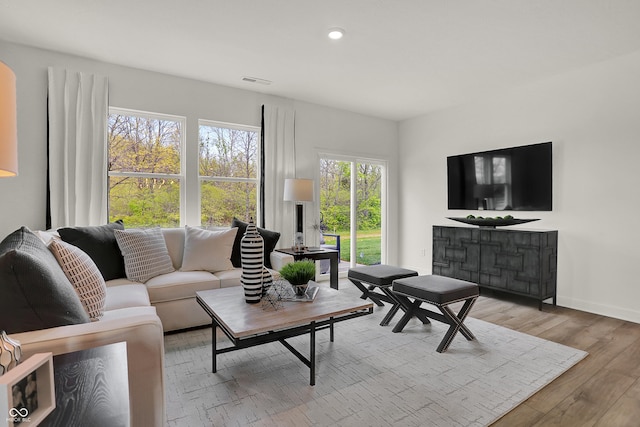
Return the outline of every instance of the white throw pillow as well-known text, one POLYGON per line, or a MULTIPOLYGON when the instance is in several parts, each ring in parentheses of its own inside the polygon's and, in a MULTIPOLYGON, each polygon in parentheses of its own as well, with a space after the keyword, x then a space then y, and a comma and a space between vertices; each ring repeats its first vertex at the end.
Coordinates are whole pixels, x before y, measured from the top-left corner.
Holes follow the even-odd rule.
POLYGON ((202 270, 212 272, 230 270, 234 268, 231 259, 231 255, 235 238, 237 232, 237 228, 233 228, 219 231, 214 231, 185 226, 185 245, 182 263, 181 271, 189 271, 202 270))
POLYGON ((87 312, 92 322, 98 320, 103 316, 104 312, 106 297, 106 286, 102 275, 95 263, 86 253, 77 247, 57 239, 51 239, 49 248, 54 255, 61 267, 63 271, 73 286, 77 293, 83 306, 87 312))
POLYGON ((127 279, 143 283, 154 277, 175 271, 161 230, 159 227, 147 229, 142 229, 114 230, 116 240, 124 258, 125 270, 127 279))

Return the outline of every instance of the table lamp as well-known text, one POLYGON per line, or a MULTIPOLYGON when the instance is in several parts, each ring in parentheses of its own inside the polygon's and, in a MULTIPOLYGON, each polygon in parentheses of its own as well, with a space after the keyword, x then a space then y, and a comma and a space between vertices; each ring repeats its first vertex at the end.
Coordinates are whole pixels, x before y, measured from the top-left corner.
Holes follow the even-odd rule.
POLYGON ((313 191, 313 180, 309 179, 285 179, 284 194, 284 201, 291 201, 296 202, 296 221, 294 246, 293 249, 297 251, 303 251, 304 247, 303 220, 304 222, 303 209, 303 204, 300 202, 308 202, 313 201, 314 192, 313 191))
POLYGON ((18 175, 17 144, 16 80, 14 72, 7 65, 0 61, 0 177, 9 177, 18 175))

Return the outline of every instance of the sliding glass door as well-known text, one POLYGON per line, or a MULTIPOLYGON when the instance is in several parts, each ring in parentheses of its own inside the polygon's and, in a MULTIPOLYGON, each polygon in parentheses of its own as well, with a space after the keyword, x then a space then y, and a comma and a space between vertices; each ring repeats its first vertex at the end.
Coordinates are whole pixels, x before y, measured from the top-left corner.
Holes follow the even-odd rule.
POLYGON ((385 169, 384 163, 368 160, 337 158, 328 156, 320 158, 320 213, 323 244, 336 246, 339 240, 341 264, 344 270, 357 265, 371 265, 383 263, 385 259, 384 251, 386 238, 384 233, 385 215, 384 203, 385 169))

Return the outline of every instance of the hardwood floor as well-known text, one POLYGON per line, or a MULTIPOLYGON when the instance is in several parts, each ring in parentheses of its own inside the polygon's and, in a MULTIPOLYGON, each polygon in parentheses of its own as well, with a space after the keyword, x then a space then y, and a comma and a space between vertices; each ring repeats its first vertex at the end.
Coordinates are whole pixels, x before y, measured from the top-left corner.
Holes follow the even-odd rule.
POLYGON ((495 423, 493 427, 538 426, 607 426, 640 426, 640 324, 629 322, 570 309, 544 304, 542 311, 538 310, 537 301, 487 292, 483 292, 470 313, 472 317, 586 351, 590 354, 575 366, 495 423))

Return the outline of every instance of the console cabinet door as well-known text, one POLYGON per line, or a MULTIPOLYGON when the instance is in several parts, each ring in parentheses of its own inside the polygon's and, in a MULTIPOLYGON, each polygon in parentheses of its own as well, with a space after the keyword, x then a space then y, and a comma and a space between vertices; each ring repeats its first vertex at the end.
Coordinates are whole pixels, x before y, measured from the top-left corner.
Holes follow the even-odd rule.
POLYGON ((480 260, 479 229, 460 227, 443 227, 433 226, 433 257, 432 268, 433 274, 455 278, 472 282, 478 283, 480 267, 480 260))

